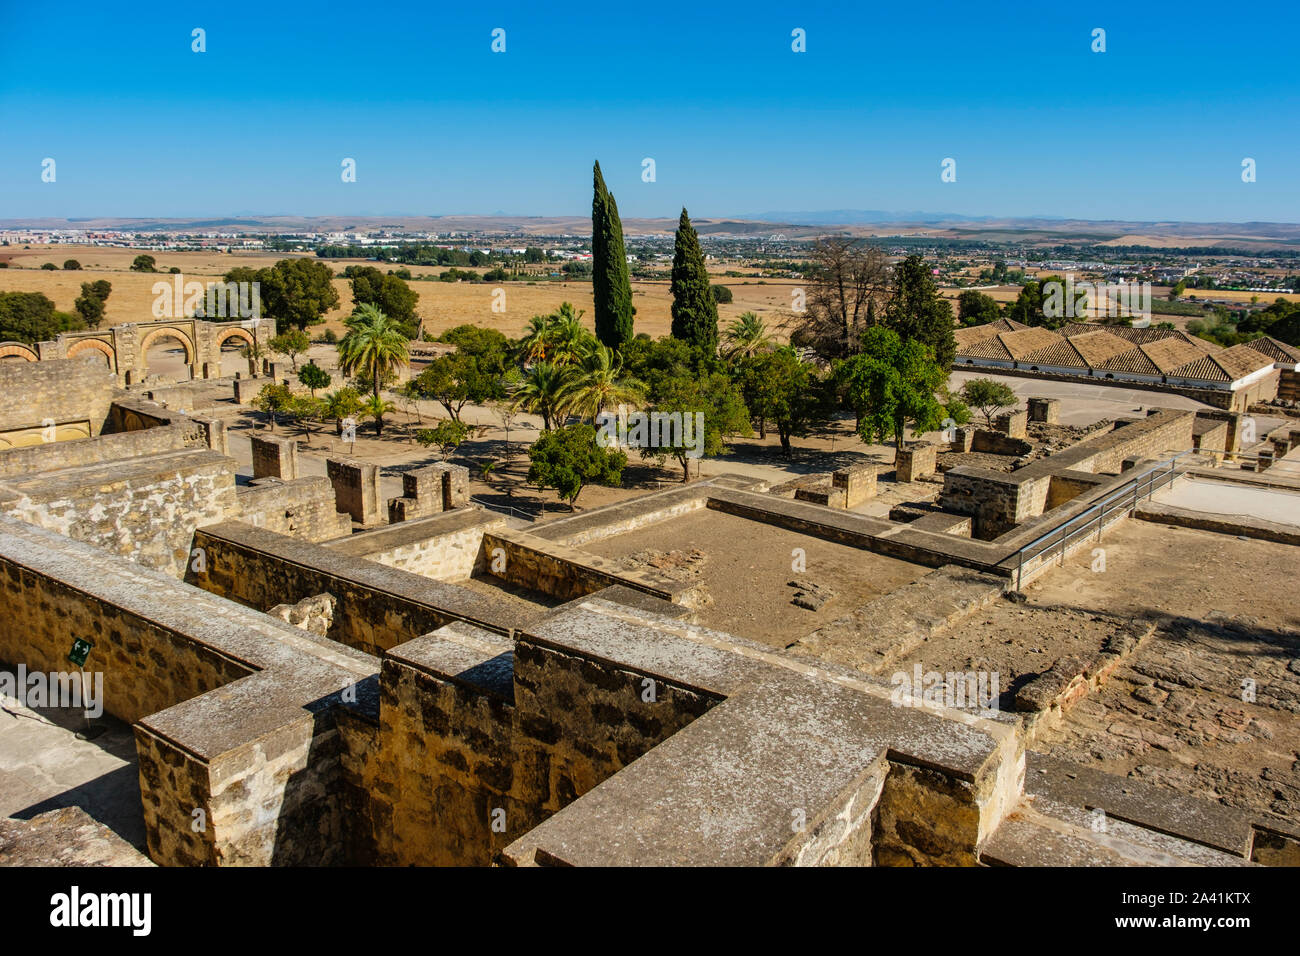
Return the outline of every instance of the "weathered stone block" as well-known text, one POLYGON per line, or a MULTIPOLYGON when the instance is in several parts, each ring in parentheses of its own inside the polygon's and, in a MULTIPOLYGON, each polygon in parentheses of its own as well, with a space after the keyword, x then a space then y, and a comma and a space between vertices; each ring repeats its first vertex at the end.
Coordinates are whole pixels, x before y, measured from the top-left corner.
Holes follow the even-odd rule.
POLYGON ((298 449, 296 440, 287 437, 265 436, 254 435, 250 439, 252 449, 253 471, 253 478, 273 477, 288 481, 299 477, 298 449))
POLYGON ((1055 424, 1059 423, 1060 399, 1037 397, 1032 397, 1027 400, 1027 409, 1028 421, 1055 424))
POLYGON ((909 482, 934 474, 936 468, 937 446, 923 442, 898 449, 896 461, 896 480, 900 482, 909 482))
POLYGON ((328 458, 327 463, 327 475, 334 489, 337 509, 352 516, 353 520, 365 525, 379 524, 382 519, 379 493, 378 466, 352 458, 328 458))
POLYGON ((1028 412, 1024 410, 1015 410, 1009 412, 1005 412, 997 416, 995 420, 995 429, 1011 438, 1027 439, 1028 412))
POLYGON ((862 502, 875 496, 877 488, 877 467, 873 464, 839 469, 832 474, 832 487, 842 492, 845 498, 844 507, 851 509, 862 502))

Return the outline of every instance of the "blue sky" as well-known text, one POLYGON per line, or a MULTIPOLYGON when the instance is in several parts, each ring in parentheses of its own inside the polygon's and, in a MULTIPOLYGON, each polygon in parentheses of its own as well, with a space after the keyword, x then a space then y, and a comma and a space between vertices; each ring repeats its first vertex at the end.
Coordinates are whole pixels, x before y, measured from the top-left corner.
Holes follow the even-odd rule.
POLYGON ((444 5, 428 3, 132 3, 129 16, 105 2, 46 4, 0 0, 0 217, 453 214, 582 215, 590 210, 590 162, 598 157, 624 216, 723 216, 778 210, 916 210, 974 215, 1205 221, 1300 221, 1300 82, 1295 65, 1300 6, 1292 2, 1245 3, 957 4, 650 3, 444 5), (1242 158, 1257 160, 1257 182, 1241 182, 1242 158), (956 159, 957 182, 940 182, 940 162, 956 159), (194 27, 206 29, 207 53, 190 51, 194 27), (356 183, 339 179, 344 156, 357 161, 356 183), (807 53, 791 52, 791 30, 806 30, 807 53), (44 157, 57 160, 56 183, 39 179, 44 157), (491 53, 492 29, 506 30, 506 53, 491 53), (1106 53, 1089 50, 1096 26, 1106 29, 1106 53), (656 182, 640 179, 645 156, 656 162, 656 182))

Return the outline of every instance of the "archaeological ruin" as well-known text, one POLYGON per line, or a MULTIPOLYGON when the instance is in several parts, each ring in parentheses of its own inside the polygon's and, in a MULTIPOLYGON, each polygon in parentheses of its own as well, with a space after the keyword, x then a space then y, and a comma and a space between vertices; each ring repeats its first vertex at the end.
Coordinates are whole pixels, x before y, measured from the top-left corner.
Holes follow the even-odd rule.
MULTIPOLYGON (((130 377, 143 341, 116 340, 111 364, 72 356, 103 337, 83 336, 38 361, 0 361, 0 525, 0 667, 102 675, 104 718, 134 735, 117 810, 135 826, 109 825, 76 802, 14 815, 0 831, 0 859, 64 862, 150 862, 162 866, 369 865, 590 866, 604 865, 1243 866, 1300 864, 1300 647, 1293 590, 1300 422, 1244 427, 1246 407, 1154 408, 1084 427, 1059 424, 1060 400, 1037 397, 993 422, 902 447, 896 465, 859 462, 781 485, 724 473, 532 524, 471 501, 466 467, 438 462, 403 470, 400 495, 385 495, 379 464, 341 453, 312 468, 288 432, 256 431, 234 451, 226 417, 240 383, 223 382, 220 407, 196 383, 151 387, 130 377)), ((188 360, 198 381, 230 326, 197 332, 188 360)))

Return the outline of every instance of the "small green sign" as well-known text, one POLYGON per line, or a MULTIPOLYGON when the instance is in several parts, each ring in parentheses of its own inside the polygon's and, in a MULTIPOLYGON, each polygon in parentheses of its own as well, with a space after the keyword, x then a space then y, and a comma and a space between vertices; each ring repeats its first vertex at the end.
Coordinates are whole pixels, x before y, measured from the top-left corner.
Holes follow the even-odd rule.
POLYGON ((87 639, 74 639, 68 658, 71 662, 79 667, 84 666, 89 653, 94 646, 93 642, 87 639))

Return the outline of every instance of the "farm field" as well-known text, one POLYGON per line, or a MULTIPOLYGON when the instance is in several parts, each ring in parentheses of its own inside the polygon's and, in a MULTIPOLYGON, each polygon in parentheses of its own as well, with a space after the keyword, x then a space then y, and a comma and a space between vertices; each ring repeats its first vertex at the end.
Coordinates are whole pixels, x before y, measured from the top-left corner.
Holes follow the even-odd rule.
MULTIPOLYGON (((213 281, 236 266, 263 268, 286 256, 282 253, 153 252, 161 273, 132 273, 129 266, 140 250, 66 245, 0 249, 0 261, 11 261, 10 267, 0 271, 0 291, 42 292, 53 300, 57 309, 71 311, 82 283, 104 278, 113 284, 103 326, 153 320, 154 283, 173 279, 165 271, 175 265, 186 280, 213 281), (82 263, 81 271, 53 271, 39 269, 47 261, 60 266, 69 257, 82 263)), ((492 312, 494 285, 460 282, 412 281, 410 285, 419 295, 417 311, 432 335, 461 324, 470 323, 498 330, 511 337, 518 336, 532 315, 550 313, 566 300, 585 312, 583 323, 593 328, 593 305, 590 281, 520 280, 500 284, 505 290, 505 312, 492 312)), ((734 301, 718 308, 723 327, 742 312, 755 311, 773 328, 781 323, 791 304, 791 290, 802 285, 796 280, 718 278, 733 291, 734 301)), ((669 281, 666 270, 663 280, 632 280, 637 331, 657 337, 668 334, 671 324, 669 281)), ((337 277, 334 282, 341 304, 326 315, 326 324, 312 328, 313 336, 330 329, 343 333, 342 319, 351 312, 351 290, 348 281, 337 277)), ((353 264, 392 266, 356 259, 324 259, 337 274, 353 264)), ((410 267, 413 276, 438 274, 449 267, 410 267)))

